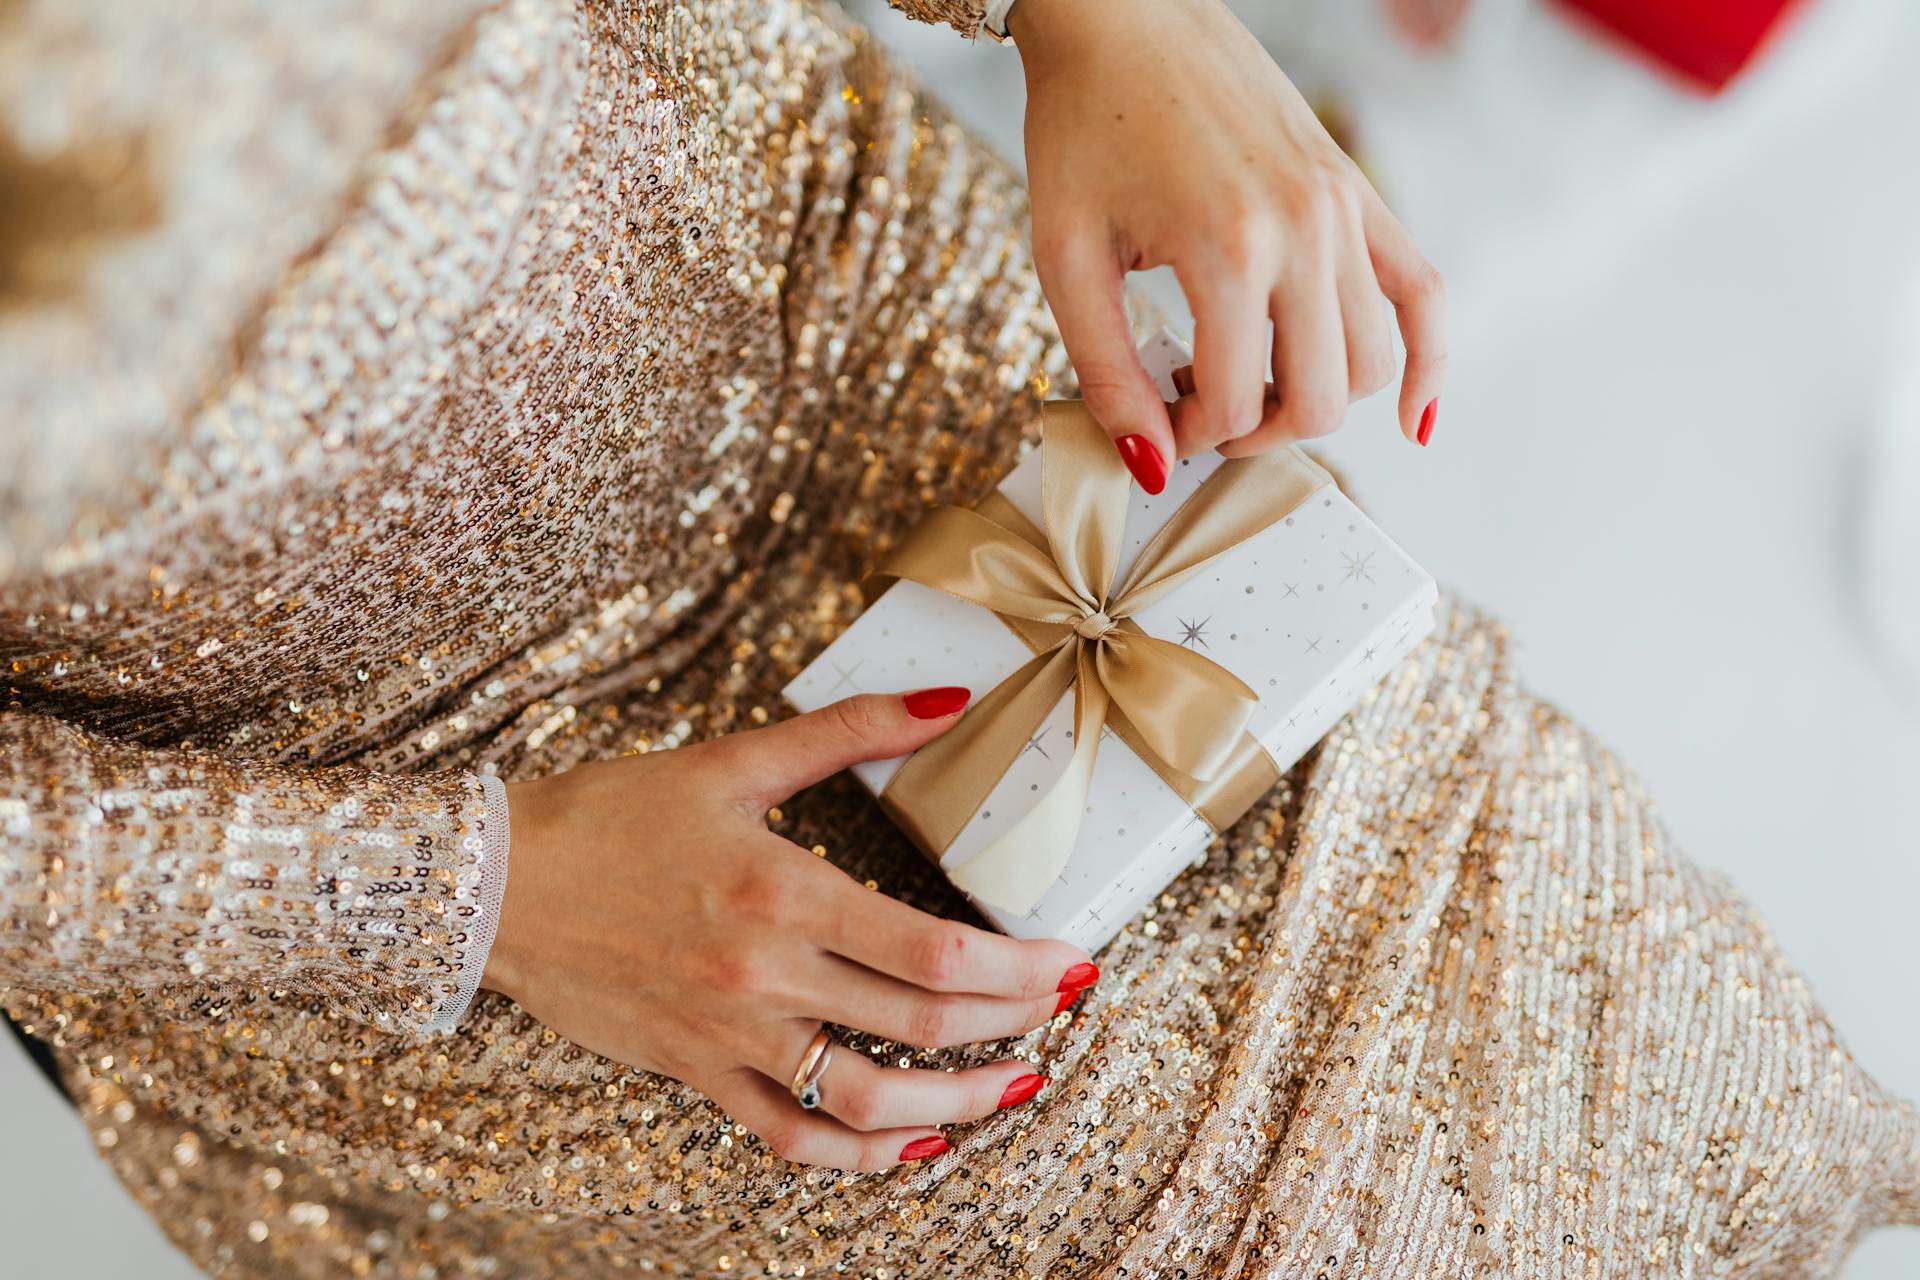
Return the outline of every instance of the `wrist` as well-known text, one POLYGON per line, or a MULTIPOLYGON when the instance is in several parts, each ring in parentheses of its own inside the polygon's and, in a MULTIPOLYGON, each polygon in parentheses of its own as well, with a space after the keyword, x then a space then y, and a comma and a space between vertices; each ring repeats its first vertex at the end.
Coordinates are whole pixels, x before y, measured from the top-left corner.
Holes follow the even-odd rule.
POLYGON ((524 941, 530 931, 529 900, 534 893, 539 861, 540 785, 537 781, 506 784, 509 840, 515 866, 500 901, 497 927, 480 986, 518 1000, 524 968, 524 941))

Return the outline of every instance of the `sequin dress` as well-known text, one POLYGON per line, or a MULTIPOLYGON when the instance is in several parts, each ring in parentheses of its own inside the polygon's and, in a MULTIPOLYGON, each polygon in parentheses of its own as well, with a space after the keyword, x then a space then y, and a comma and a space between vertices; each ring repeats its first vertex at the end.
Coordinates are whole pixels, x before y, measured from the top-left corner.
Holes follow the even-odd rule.
MULTIPOLYGON (((591 1056, 487 992, 448 1035, 431 1034, 483 926, 490 783, 727 733, 779 715, 776 691, 857 611, 861 568, 931 500, 975 497, 1015 459, 1035 403, 1068 376, 1027 256, 1021 187, 844 15, 808 0, 329 7, 198 2, 95 14, 81 4, 0 10, 0 161, 50 194, 0 215, 0 402, 7 428, 0 580, 0 1003, 54 1051, 104 1158, 179 1247, 211 1274, 239 1276, 1794 1276, 1831 1266, 1863 1227, 1920 1217, 1920 1116, 1865 1076, 1740 900, 1674 851, 1634 777, 1568 719, 1521 691, 1499 623, 1462 606, 1282 784, 1102 954, 1103 981, 1077 1008, 1017 1043, 935 1055, 855 1039, 878 1062, 1028 1056, 1055 1081, 1036 1102, 953 1132, 947 1154, 881 1177, 787 1165, 688 1087, 591 1056)), ((961 904, 845 777, 783 805, 776 827, 907 900, 957 913, 961 904)), ((979 0, 905 0, 911 15, 973 29, 979 0)))

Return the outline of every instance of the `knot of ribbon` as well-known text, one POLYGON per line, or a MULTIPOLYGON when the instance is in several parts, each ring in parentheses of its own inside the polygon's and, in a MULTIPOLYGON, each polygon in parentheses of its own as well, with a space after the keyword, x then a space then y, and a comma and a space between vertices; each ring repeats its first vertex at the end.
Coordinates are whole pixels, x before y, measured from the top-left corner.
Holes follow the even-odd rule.
POLYGON ((915 581, 988 608, 1033 651, 1033 657, 970 706, 957 725, 906 760, 881 795, 882 804, 922 849, 940 860, 1068 689, 1074 691, 1073 754, 1064 772, 1032 808, 975 855, 947 872, 954 883, 983 901, 1017 913, 1033 908, 1069 861, 1087 803, 1100 739, 1110 729, 1206 818, 1232 820, 1280 776, 1270 757, 1245 730, 1258 696, 1228 669, 1187 647, 1145 633, 1132 616, 1167 595, 1217 557, 1283 518, 1331 477, 1296 449, 1225 462, 1148 540, 1124 575, 1118 573, 1132 480, 1104 432, 1079 402, 1051 402, 1042 411, 1042 529, 996 491, 975 508, 937 507, 880 562, 876 576, 915 581))
POLYGON ((1095 610, 1086 614, 1075 626, 1075 632, 1083 639, 1091 641, 1099 640, 1116 627, 1117 623, 1103 611, 1095 610))

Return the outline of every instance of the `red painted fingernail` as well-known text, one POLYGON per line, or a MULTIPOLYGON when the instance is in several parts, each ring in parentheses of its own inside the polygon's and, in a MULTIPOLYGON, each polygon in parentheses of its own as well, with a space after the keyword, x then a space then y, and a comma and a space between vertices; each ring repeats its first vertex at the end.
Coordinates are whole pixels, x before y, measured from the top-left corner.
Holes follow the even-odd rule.
POLYGON ((970 699, 970 691, 964 687, 950 686, 924 689, 904 695, 903 702, 910 715, 920 719, 936 719, 955 715, 964 710, 970 699))
POLYGON ((997 1104, 997 1109, 1004 1109, 1029 1100, 1048 1082, 1047 1077, 1036 1073, 1031 1073, 1020 1077, 1011 1082, 1001 1096, 997 1104))
POLYGON ((1423 447, 1427 445, 1433 430, 1437 414, 1438 400, 1436 396, 1425 408, 1421 417, 1416 436, 1418 443, 1423 447))
POLYGON ((1171 380, 1177 392, 1181 395, 1192 395, 1195 389, 1192 366, 1183 366, 1174 370, 1171 375, 1171 380))
POLYGON ((900 1156, 901 1161, 915 1161, 929 1158, 947 1150, 948 1144, 943 1136, 933 1135, 909 1142, 901 1151, 900 1156))
POLYGON ((1063 991, 1060 995, 1056 1005, 1055 1016, 1065 1011, 1078 997, 1082 993, 1080 988, 1063 991))
POLYGON ((1118 438, 1115 443, 1122 460, 1138 482, 1150 494, 1157 495, 1164 489, 1167 477, 1167 464, 1157 448, 1145 436, 1133 434, 1118 438))
POLYGON ((1056 990, 1064 992, 1077 992, 1093 984, 1101 974, 1099 970, 1094 964, 1083 962, 1070 967, 1063 976, 1056 990))

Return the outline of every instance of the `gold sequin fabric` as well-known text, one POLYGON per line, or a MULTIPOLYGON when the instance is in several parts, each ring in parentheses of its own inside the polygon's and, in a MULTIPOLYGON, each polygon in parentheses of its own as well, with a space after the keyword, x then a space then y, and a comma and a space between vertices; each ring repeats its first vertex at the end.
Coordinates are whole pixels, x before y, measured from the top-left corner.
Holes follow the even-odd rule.
MULTIPOLYGON (((1018 1052, 1053 1077, 1036 1101, 952 1132, 950 1152, 881 1176, 790 1166, 689 1088, 594 1057, 489 993, 449 1037, 421 1034, 466 950, 483 807, 476 774, 521 778, 751 727, 779 714, 776 691, 857 613, 862 568, 932 500, 974 498, 1017 458, 1037 399, 1068 378, 1027 257, 1020 186, 843 15, 807 1, 331 8, 198 2, 105 14, 76 3, 0 10, 0 163, 62 183, 68 216, 8 221, 0 283, 0 394, 8 427, 0 566, 0 999, 56 1053, 104 1158, 183 1251, 222 1276, 1798 1276, 1830 1268, 1864 1227, 1920 1218, 1920 1116, 1866 1077, 1738 897, 1676 853, 1634 776, 1566 718, 1522 691, 1499 623, 1449 603, 1435 635, 1098 958, 1105 976, 1078 1006, 1022 1041, 936 1055, 854 1038, 879 1063, 958 1063, 1018 1052)), ((782 805, 774 825, 885 891, 945 912, 961 904, 845 777, 782 805)), ((977 4, 903 5, 970 30, 977 4)))

